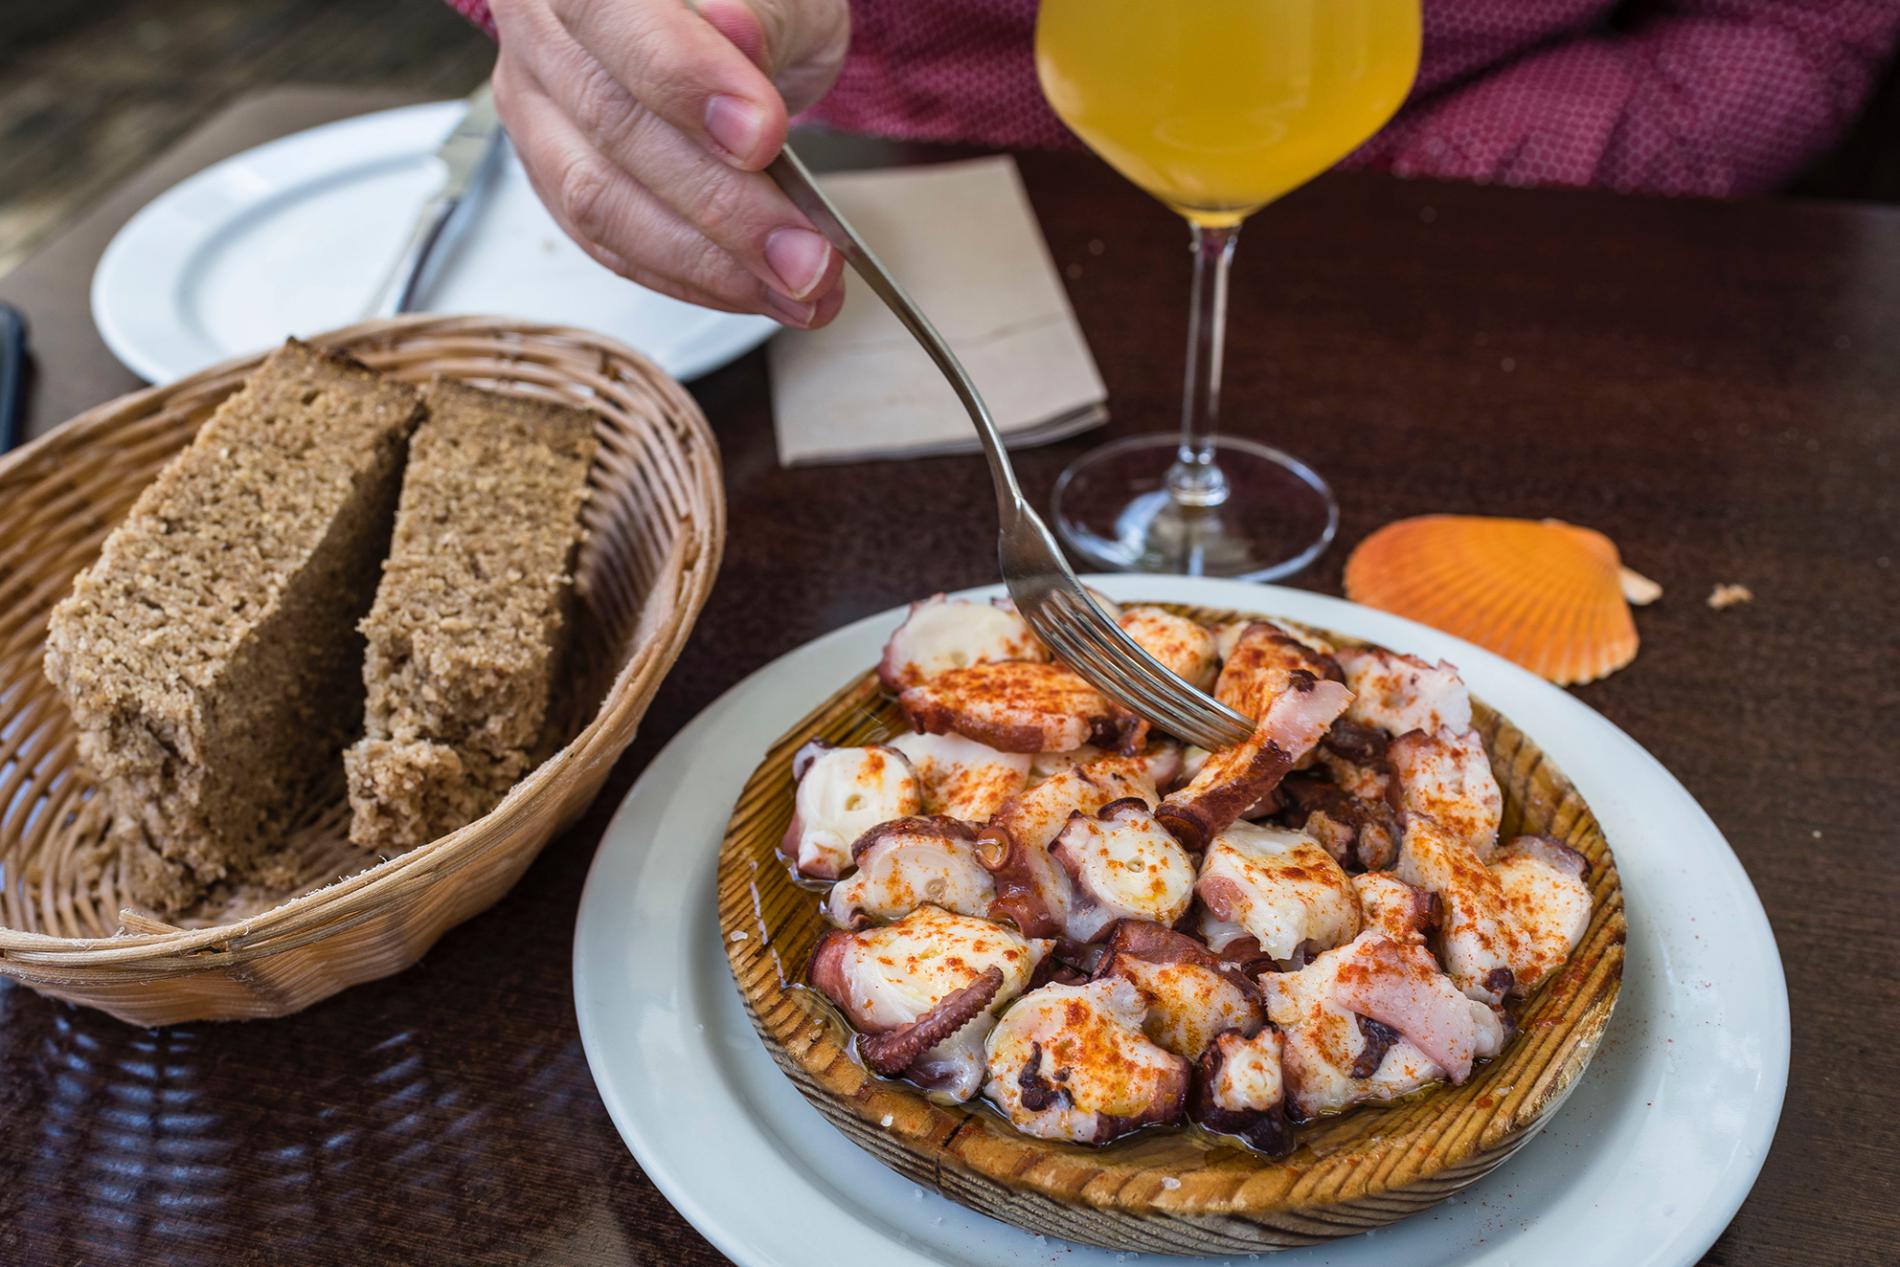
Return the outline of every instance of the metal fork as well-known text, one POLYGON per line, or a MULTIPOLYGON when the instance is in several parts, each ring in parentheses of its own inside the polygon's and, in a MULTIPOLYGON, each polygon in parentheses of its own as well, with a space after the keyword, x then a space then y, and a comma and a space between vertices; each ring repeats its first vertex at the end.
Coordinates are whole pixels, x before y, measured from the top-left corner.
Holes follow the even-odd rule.
POLYGON ((1174 675, 1105 614, 1069 566, 1045 523, 1024 498, 996 425, 981 396, 945 340, 818 187, 808 171, 787 146, 765 170, 909 330, 950 383, 974 423, 991 470, 999 511, 999 561, 1004 582, 1020 613, 1051 649, 1081 677, 1164 732, 1211 750, 1229 747, 1244 741, 1254 731, 1251 721, 1174 675))

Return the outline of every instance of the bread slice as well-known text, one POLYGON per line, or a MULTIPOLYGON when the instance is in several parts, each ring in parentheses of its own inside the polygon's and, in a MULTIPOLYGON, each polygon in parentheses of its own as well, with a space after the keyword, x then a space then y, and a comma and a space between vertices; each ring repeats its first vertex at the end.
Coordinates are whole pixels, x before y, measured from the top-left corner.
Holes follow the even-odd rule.
POLYGON ((78 756, 109 797, 115 832, 128 847, 127 871, 134 898, 161 912, 177 912, 219 879, 255 876, 322 781, 360 718, 362 641, 354 628, 372 599, 391 530, 406 440, 421 414, 420 395, 343 355, 292 341, 272 354, 143 493, 49 619, 44 667, 78 725, 78 756))
POLYGON ((596 445, 591 416, 581 410, 482 391, 441 379, 427 389, 429 415, 412 440, 391 549, 373 607, 361 627, 366 636, 364 737, 346 752, 354 842, 382 852, 399 852, 454 830, 489 811, 538 760, 571 605, 573 563, 596 445))

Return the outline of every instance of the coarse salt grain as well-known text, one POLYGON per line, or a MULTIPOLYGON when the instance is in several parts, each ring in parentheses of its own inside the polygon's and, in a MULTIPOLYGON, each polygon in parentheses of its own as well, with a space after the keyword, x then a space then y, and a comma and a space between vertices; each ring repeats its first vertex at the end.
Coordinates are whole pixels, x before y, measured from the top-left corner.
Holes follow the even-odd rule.
POLYGON ((1170 1191, 1176 1190, 1181 1187, 1181 1181, 1177 1178, 1173 1176, 1164 1176, 1161 1181, 1163 1188, 1170 1191))
POLYGON ((748 934, 743 930, 736 930, 730 934, 729 940, 732 942, 740 942, 748 939, 748 934))
POLYGON ((880 1125, 885 1128, 891 1127, 894 1120, 894 1115, 886 1113, 880 1120, 880 1125))

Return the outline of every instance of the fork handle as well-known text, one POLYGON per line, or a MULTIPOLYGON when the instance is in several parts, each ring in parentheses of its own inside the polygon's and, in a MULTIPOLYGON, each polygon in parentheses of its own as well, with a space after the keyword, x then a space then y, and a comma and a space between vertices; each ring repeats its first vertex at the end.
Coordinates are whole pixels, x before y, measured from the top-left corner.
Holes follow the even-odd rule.
POLYGON ((996 486, 999 505, 1005 512, 1025 502, 998 429, 975 386, 952 349, 865 242, 821 190, 806 167, 787 145, 765 170, 792 202, 818 229, 917 340, 950 383, 974 423, 996 486))

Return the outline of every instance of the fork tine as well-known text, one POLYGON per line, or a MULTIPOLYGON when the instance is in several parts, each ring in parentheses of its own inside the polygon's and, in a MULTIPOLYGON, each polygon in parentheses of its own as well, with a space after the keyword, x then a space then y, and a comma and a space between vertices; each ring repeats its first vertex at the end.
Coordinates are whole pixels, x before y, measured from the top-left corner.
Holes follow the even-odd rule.
POLYGON ((1110 697, 1155 722, 1165 732, 1191 738, 1198 744, 1205 729, 1181 714, 1149 688, 1148 684, 1119 671, 1119 666, 1107 661, 1092 647, 1078 638, 1075 627, 1065 622, 1049 626, 1047 639, 1061 658, 1110 697))
POLYGON ((1093 610, 1068 613, 1074 623, 1076 632, 1096 654, 1097 659, 1119 670, 1118 678, 1163 712, 1176 724, 1187 723, 1202 731, 1225 729, 1225 719, 1195 696, 1189 687, 1118 628, 1095 619, 1093 610))
POLYGON ((1227 746, 1243 738, 1249 729, 1207 706, 1190 687, 1157 663, 1138 644, 1120 645, 1127 635, 1108 625, 1074 593, 1063 586, 1025 614, 1037 630, 1070 665, 1104 691, 1169 733, 1211 749, 1227 746))
POLYGON ((1209 729, 1203 718, 1196 716, 1190 704, 1181 700, 1162 683, 1139 671, 1147 666, 1137 663, 1131 667, 1118 653, 1123 651, 1089 621, 1076 619, 1068 631, 1081 643, 1081 651, 1100 671, 1111 674, 1125 702, 1150 715, 1166 730, 1183 734, 1182 726, 1188 728, 1188 733, 1201 733, 1209 729))
POLYGON ((1099 657, 1122 671, 1119 679, 1139 684, 1143 694, 1168 719, 1163 728, 1171 725, 1188 727, 1171 733, 1217 737, 1222 741, 1210 746, 1225 746, 1242 741, 1252 731, 1252 724, 1236 715, 1230 718, 1221 707, 1181 680, 1120 629, 1095 619, 1092 611, 1077 615, 1081 635, 1093 645, 1099 657))
POLYGON ((1090 622, 1062 613, 1057 621, 1063 646, 1073 660, 1082 662, 1098 676, 1108 679, 1105 684, 1120 701, 1149 716, 1164 729, 1173 733, 1199 735, 1209 729, 1202 721, 1180 706, 1180 702, 1148 676, 1130 671, 1130 666, 1114 653, 1121 649, 1112 646, 1090 622))
POLYGON ((1197 733, 1202 729, 1186 718, 1144 680, 1123 672, 1120 666, 1107 659, 1087 639, 1075 624, 1059 622, 1051 627, 1051 642, 1063 659, 1119 702, 1150 718, 1170 733, 1183 733, 1182 727, 1197 733))

